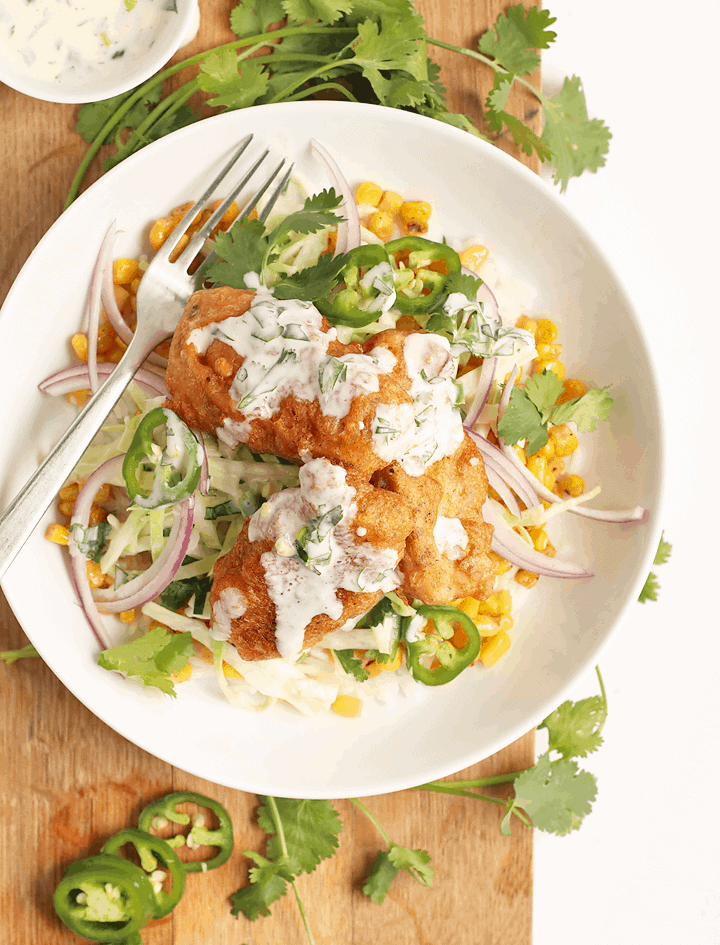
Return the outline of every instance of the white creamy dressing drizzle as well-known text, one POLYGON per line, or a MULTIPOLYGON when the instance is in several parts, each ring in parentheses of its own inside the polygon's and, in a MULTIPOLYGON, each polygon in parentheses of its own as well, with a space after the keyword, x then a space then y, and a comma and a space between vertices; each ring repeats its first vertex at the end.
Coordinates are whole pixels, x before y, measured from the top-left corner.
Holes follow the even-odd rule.
POLYGON ((458 518, 450 518, 438 515, 433 531, 433 538, 440 554, 452 560, 459 560, 465 557, 469 539, 464 527, 458 518))
POLYGON ((366 289, 374 288, 379 295, 368 305, 366 310, 370 312, 386 312, 393 306, 396 296, 392 266, 387 262, 382 262, 368 270, 360 281, 360 285, 366 289))
POLYGON ((152 45, 164 19, 174 14, 166 9, 166 0, 138 0, 134 4, 125 0, 0 0, 0 43, 15 67, 37 79, 51 81, 71 73, 81 77, 97 73, 113 59, 126 57, 135 58, 138 53, 152 45))
POLYGON ((412 476, 419 476, 433 463, 455 452, 463 441, 462 419, 458 404, 462 394, 455 380, 457 365, 450 352, 450 344, 444 337, 430 333, 417 332, 406 336, 403 351, 407 375, 410 379, 412 404, 378 404, 373 422, 373 448, 378 455, 388 462, 398 461, 406 473, 412 476))
POLYGON ((246 611, 246 602, 241 592, 236 588, 228 586, 222 589, 212 609, 212 622, 210 630, 211 635, 214 639, 226 641, 230 637, 232 619, 241 617, 246 611))
MULTIPOLYGON (((153 443, 153 451, 158 458, 158 466, 171 465, 178 469, 187 469, 189 457, 185 440, 182 430, 182 422, 174 411, 163 408, 163 412, 166 422, 166 445, 163 451, 153 443)), ((141 507, 150 509, 158 506, 162 499, 165 486, 159 468, 153 480, 152 488, 147 498, 139 495, 133 499, 134 504, 141 507)), ((199 441, 195 440, 194 448, 197 464, 201 466, 203 458, 203 449, 199 441)))
POLYGON ((354 592, 389 591, 400 585, 400 577, 394 570, 398 560, 398 552, 389 548, 377 548, 369 542, 355 543, 354 519, 356 514, 355 489, 346 483, 346 471, 323 458, 310 461, 299 470, 300 487, 276 493, 250 520, 248 536, 251 541, 272 540, 274 549, 261 555, 268 592, 276 610, 276 645, 282 657, 293 660, 302 649, 305 629, 316 615, 326 614, 333 619, 341 618, 343 606, 337 595, 339 588, 354 592))
POLYGON ((459 329, 451 346, 452 353, 456 358, 467 351, 478 357, 512 357, 517 364, 522 365, 532 360, 537 355, 534 339, 531 333, 524 329, 504 326, 501 318, 491 318, 485 313, 483 304, 476 299, 470 299, 461 292, 449 294, 443 305, 443 313, 453 319, 459 329))
POLYGON ((248 311, 240 316, 234 316, 192 331, 187 339, 203 355, 215 338, 231 346, 244 360, 231 385, 230 394, 245 419, 241 421, 227 418, 217 432, 219 439, 233 446, 246 439, 253 419, 267 419, 277 412, 283 399, 291 395, 299 400, 317 401, 323 414, 340 419, 347 415, 354 398, 361 394, 378 392, 379 376, 391 372, 396 363, 394 355, 385 348, 375 348, 368 354, 348 354, 337 357, 328 355, 328 345, 338 337, 334 328, 323 332, 321 314, 310 302, 275 299, 268 290, 259 289, 248 311))

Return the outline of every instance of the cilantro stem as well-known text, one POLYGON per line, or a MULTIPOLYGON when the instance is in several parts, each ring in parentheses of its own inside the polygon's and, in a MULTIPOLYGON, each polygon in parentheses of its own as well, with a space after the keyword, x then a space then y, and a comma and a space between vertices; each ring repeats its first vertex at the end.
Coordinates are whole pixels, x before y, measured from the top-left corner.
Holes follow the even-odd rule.
POLYGON ((295 27, 286 27, 269 33, 263 33, 230 42, 191 56, 157 74, 137 88, 118 108, 107 120, 92 142, 81 163, 72 181, 63 209, 67 209, 76 198, 83 181, 95 157, 108 136, 117 126, 122 118, 152 89, 177 73, 204 60, 209 55, 250 46, 271 44, 276 40, 291 36, 318 33, 326 35, 335 35, 357 32, 351 28, 331 27, 316 25, 304 25, 295 27))
MULTIPOLYGON (((455 782, 432 782, 414 787, 413 790, 425 790, 462 797, 481 800, 496 804, 507 808, 508 803, 507 799, 499 798, 480 794, 474 791, 466 790, 454 787, 455 782)), ((520 811, 512 807, 512 813, 520 819, 526 826, 531 827, 532 825, 528 818, 520 811)), ((522 772, 517 772, 515 776, 519 775, 522 772)), ((470 784, 473 782, 465 782, 470 784)))
MULTIPOLYGON (((288 858, 289 856, 287 844, 282 822, 275 798, 266 794, 265 799, 272 816, 282 851, 283 857, 288 858)), ((294 878, 289 881, 293 889, 304 926, 310 945, 314 945, 314 941, 305 910, 304 905, 299 893, 295 879, 294 878)))
POLYGON ((350 798, 351 802, 362 811, 365 816, 371 821, 383 838, 389 847, 392 842, 390 838, 382 826, 376 818, 366 806, 362 802, 355 798, 350 798))
POLYGON ((308 81, 336 68, 339 60, 334 59, 307 73, 293 84, 279 92, 268 102, 275 103, 281 99, 285 99, 303 86, 308 81))
POLYGON ((357 103, 358 99, 354 96, 350 90, 338 83, 329 82, 316 85, 300 91, 287 98, 286 101, 298 101, 311 95, 321 90, 336 90, 340 92, 350 101, 357 103))

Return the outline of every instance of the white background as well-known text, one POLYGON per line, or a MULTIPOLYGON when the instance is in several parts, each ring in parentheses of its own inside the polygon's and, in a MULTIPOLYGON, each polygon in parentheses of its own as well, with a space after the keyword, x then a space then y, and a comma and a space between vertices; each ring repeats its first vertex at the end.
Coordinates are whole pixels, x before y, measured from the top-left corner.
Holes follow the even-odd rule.
MULTIPOLYGON (((554 92, 566 74, 582 77, 591 117, 604 118, 613 134, 606 168, 571 181, 564 199, 602 247, 623 279, 647 332, 663 399, 667 454, 663 525, 674 552, 669 562, 656 570, 661 586, 659 602, 634 605, 599 661, 608 692, 609 714, 601 749, 581 763, 599 778, 598 799, 579 831, 562 838, 535 832, 534 944, 544 945, 717 945, 720 941, 720 816, 715 791, 720 773, 718 726, 720 722, 720 624, 715 603, 720 567, 716 548, 720 522, 715 487, 718 480, 717 279, 720 262, 718 175, 717 37, 720 33, 720 7, 711 0, 687 4, 630 0, 548 0, 558 38, 542 55, 544 90, 554 92)), ((575 700, 598 692, 592 670, 571 695, 575 700)))

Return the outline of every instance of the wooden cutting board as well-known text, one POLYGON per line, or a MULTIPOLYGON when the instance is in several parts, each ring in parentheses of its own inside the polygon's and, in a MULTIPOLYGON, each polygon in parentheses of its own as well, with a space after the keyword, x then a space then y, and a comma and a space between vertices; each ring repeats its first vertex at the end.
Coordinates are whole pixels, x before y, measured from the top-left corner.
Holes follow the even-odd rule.
MULTIPOLYGON (((262 834, 253 821, 257 798, 194 778, 136 748, 98 720, 67 691, 37 658, 0 667, 2 761, 0 765, 3 828, 0 851, 0 938, 1 942, 52 945, 79 941, 54 918, 52 893, 68 862, 98 852, 106 837, 133 823, 148 800, 172 790, 198 791, 219 799, 230 811, 236 832, 236 852, 224 867, 207 875, 190 875, 186 894, 174 913, 143 931, 144 945, 293 945, 307 941, 295 903, 289 896, 273 905, 273 916, 253 923, 231 917, 228 896, 247 881, 248 862, 239 851, 261 848, 262 834)), ((397 879, 382 907, 371 903, 360 891, 361 882, 382 842, 372 825, 347 801, 337 802, 344 824, 338 855, 298 881, 317 945, 492 945, 529 945, 531 938, 532 884, 532 834, 516 822, 510 839, 499 836, 501 807, 460 798, 410 791, 365 800, 396 843, 429 850, 437 876, 432 890, 419 887, 406 873, 397 879)), ((57 216, 86 145, 74 131, 76 108, 36 101, 0 85, 0 166, 5 184, 0 191, 0 223, 4 258, 0 264, 0 302, 29 254, 57 216)), ((426 20, 429 36, 472 48, 506 5, 502 0, 417 0, 416 7, 426 20)), ((440 64, 451 110, 465 112, 481 123, 482 103, 492 80, 489 70, 473 60, 430 47, 430 55, 440 64)), ((227 26, 231 0, 200 0, 202 30, 181 58, 233 38, 227 26)), ((480 777, 520 769, 534 763, 534 735, 529 733, 504 751, 458 774, 461 778, 480 777)), ((3 597, 0 601, 0 650, 16 648, 28 642, 3 597)), ((518 97, 513 109, 538 124, 532 97, 518 97)), ((502 139, 500 146, 537 169, 512 143, 502 139)))

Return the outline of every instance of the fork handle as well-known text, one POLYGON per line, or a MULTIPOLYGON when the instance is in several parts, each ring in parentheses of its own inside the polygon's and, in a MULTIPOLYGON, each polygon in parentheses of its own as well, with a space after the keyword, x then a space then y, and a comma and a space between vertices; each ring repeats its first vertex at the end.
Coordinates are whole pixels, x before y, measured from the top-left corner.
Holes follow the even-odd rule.
POLYGON ((117 367, 92 397, 43 462, 0 517, 0 578, 14 559, 98 431, 147 355, 148 341, 135 336, 117 367))

